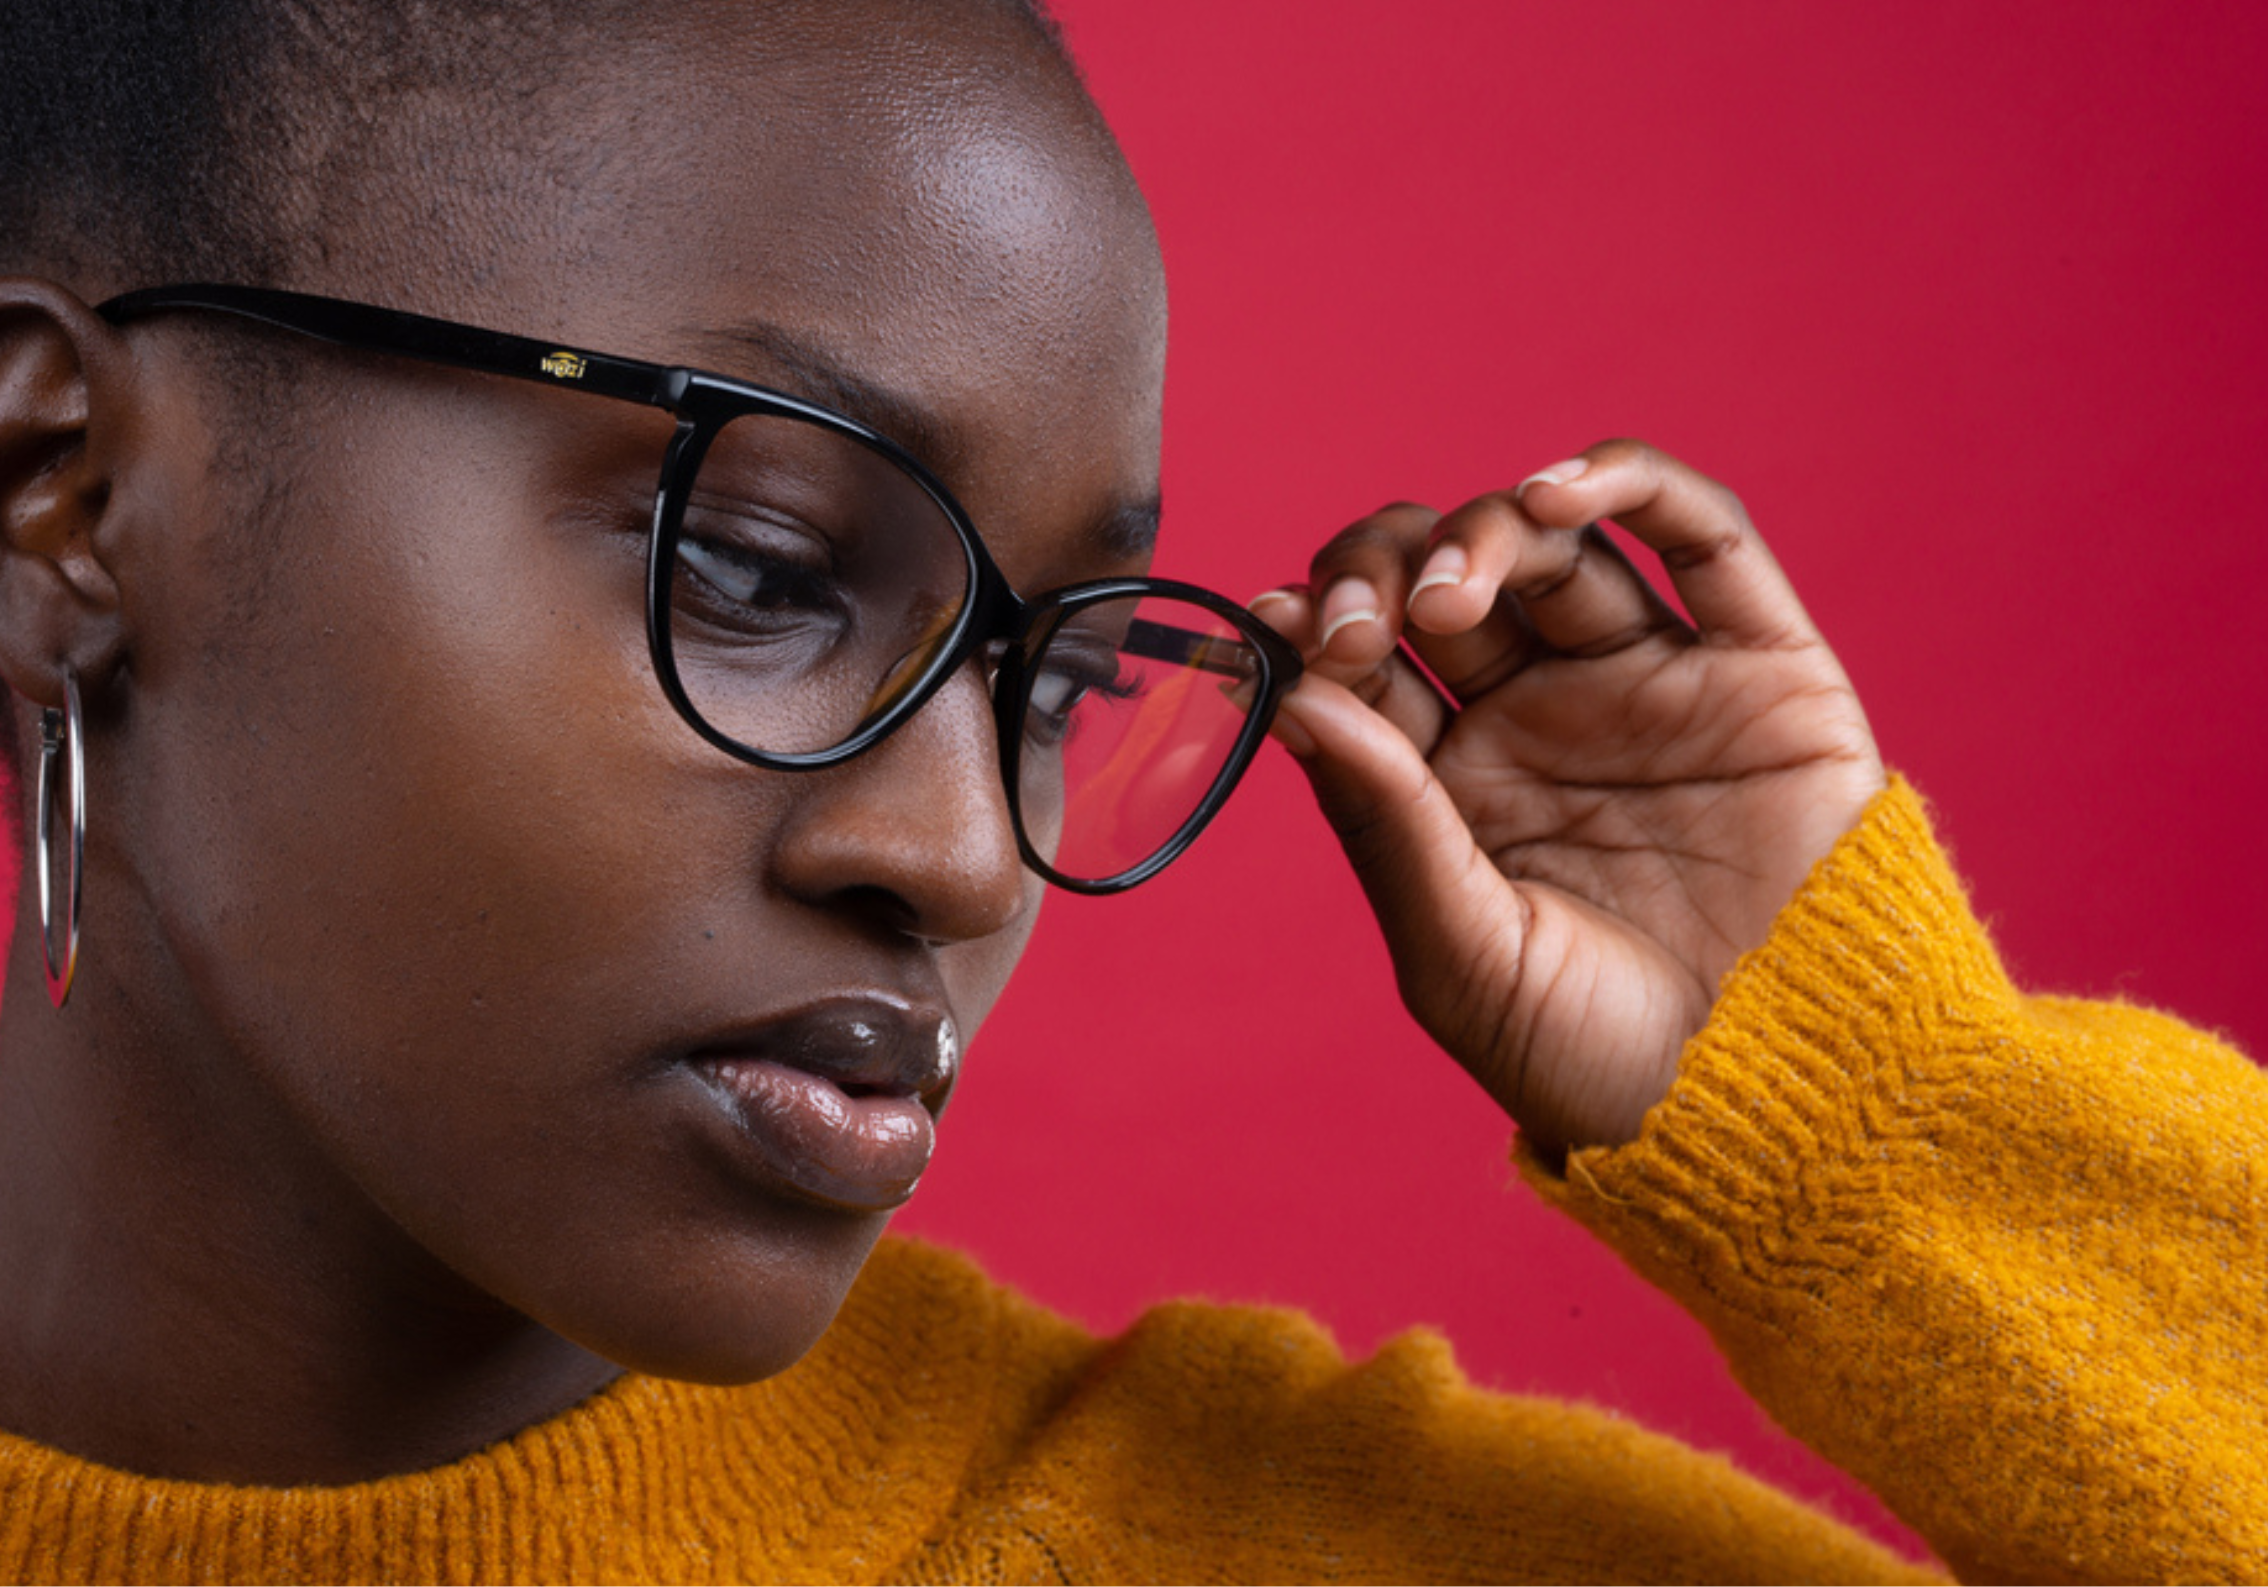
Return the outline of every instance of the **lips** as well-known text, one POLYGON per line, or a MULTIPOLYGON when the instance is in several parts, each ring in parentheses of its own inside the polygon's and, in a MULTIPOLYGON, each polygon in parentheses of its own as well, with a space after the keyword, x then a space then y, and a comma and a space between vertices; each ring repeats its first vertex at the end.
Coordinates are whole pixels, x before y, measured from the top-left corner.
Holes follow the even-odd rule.
POLYGON ((909 1199, 933 1156, 935 1119, 953 1085, 959 1058, 957 1031, 949 1017, 873 996, 832 999, 705 1040, 691 1051, 685 1063, 705 1084, 766 1176, 808 1201, 839 1210, 867 1213, 889 1211, 909 1199))

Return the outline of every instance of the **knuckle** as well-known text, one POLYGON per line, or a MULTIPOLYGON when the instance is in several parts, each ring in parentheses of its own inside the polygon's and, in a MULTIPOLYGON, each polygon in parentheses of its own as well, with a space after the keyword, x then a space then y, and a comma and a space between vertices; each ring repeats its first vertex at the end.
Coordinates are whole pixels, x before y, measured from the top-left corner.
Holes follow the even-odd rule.
POLYGON ((1383 863, 1392 851, 1390 818, 1374 798, 1340 789, 1323 800, 1324 814, 1350 863, 1358 872, 1383 863))
POLYGON ((1514 586, 1513 591, 1523 602, 1531 604, 1543 603, 1570 589, 1582 571, 1578 558, 1568 557, 1538 568, 1527 578, 1514 586))
POLYGON ((1440 516, 1427 505, 1404 499, 1389 502, 1373 513, 1367 521, 1391 518, 1397 519, 1415 516, 1431 519, 1440 516))
POLYGON ((1753 520, 1742 498, 1729 487, 1710 478, 1706 483, 1716 498, 1719 511, 1731 521, 1740 535, 1753 530, 1753 520))
POLYGON ((1395 550, 1410 537, 1401 527, 1370 518, 1343 530, 1333 540, 1328 548, 1351 554, 1367 554, 1395 550))
POLYGON ((1663 549, 1660 554, 1665 564, 1676 570, 1684 570, 1721 562, 1740 554, 1748 544, 1748 535, 1737 524, 1720 524, 1704 528, 1663 549))
POLYGON ((1645 441, 1631 437, 1609 437, 1595 443, 1585 451, 1595 467, 1610 466, 1628 467, 1633 465, 1655 467, 1667 461, 1667 455, 1645 441))
POLYGON ((1311 564, 1311 578, 1319 588, 1339 573, 1389 565, 1402 560, 1413 546, 1422 545, 1435 515, 1428 514, 1422 523, 1407 517, 1397 520, 1374 515, 1339 532, 1317 552, 1311 564))
POLYGON ((1529 521, 1511 492, 1491 492, 1471 499, 1441 521, 1436 530, 1437 537, 1452 535, 1470 537, 1516 532, 1529 521))

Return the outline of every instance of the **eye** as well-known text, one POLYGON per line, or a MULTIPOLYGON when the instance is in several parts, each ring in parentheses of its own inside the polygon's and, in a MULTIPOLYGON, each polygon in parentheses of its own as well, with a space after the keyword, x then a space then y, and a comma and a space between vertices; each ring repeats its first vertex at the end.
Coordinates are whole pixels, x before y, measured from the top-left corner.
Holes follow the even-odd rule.
POLYGON ((1060 669, 1052 669, 1035 678, 1030 694, 1029 709, 1040 716, 1058 721, 1066 719, 1093 686, 1091 679, 1080 678, 1060 669))
POLYGON ((675 602, 681 615, 732 633, 761 635, 802 628, 814 622, 839 625, 849 617, 850 595, 836 569, 836 550, 825 535, 785 512, 753 502, 705 495, 689 505, 676 552, 675 602))
POLYGON ((768 553, 764 548, 705 538, 681 538, 678 549, 679 562, 702 581, 717 598, 752 609, 772 612, 834 610, 839 604, 839 588, 825 571, 768 553))
POLYGON ((1066 741, 1077 729, 1076 717, 1082 705, 1097 699, 1114 704, 1136 700, 1145 692, 1139 676, 1123 670, 1116 647, 1075 647, 1058 641, 1041 654, 1031 679, 1024 724, 1028 741, 1049 747, 1066 741))

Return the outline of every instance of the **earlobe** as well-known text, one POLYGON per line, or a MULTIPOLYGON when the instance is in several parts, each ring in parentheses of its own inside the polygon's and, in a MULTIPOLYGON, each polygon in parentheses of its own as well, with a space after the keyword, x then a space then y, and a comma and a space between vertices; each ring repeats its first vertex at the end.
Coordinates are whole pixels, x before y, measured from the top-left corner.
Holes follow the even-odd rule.
POLYGON ((0 679, 17 693, 42 705, 60 704, 63 666, 97 679, 114 666, 119 643, 117 586, 105 558, 104 523, 112 502, 113 471, 131 442, 131 358, 117 332, 67 289, 34 278, 0 277, 0 679))

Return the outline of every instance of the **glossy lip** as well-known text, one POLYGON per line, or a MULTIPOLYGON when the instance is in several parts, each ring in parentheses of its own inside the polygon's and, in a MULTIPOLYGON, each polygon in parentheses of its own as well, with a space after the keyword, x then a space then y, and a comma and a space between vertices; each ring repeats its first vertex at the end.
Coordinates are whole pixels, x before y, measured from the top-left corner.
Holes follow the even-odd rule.
POLYGON ((935 1150, 935 1120, 952 1088, 959 1066, 959 1036, 950 1015, 884 995, 856 994, 833 997, 704 1038, 681 1059, 720 1105, 764 1173, 804 1200, 832 1209, 866 1214, 890 1211, 910 1199, 935 1150))

